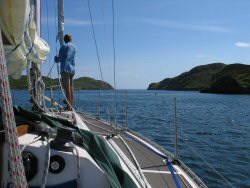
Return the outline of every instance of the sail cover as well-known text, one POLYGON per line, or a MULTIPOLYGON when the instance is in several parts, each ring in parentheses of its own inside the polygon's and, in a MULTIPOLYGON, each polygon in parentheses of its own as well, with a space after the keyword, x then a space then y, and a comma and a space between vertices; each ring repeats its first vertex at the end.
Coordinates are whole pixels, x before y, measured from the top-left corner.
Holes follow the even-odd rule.
POLYGON ((43 39, 39 37, 36 30, 36 26, 34 8, 31 7, 30 0, 0 0, 0 25, 3 35, 4 46, 7 62, 8 74, 17 79, 20 77, 23 70, 26 66, 29 61, 36 63, 39 65, 45 61, 50 49, 47 43, 43 39))

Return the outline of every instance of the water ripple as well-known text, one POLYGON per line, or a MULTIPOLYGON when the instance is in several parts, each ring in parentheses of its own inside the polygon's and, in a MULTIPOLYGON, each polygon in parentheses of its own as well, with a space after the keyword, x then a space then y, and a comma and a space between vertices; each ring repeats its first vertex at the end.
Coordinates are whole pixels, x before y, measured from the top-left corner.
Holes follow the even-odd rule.
MULTIPOLYGON (((143 134, 164 147, 171 152, 174 152, 174 127, 173 118, 174 114, 173 105, 173 98, 177 97, 177 109, 178 125, 180 134, 179 149, 179 155, 181 160, 188 166, 210 187, 222 188, 229 187, 227 182, 220 177, 217 173, 206 165, 201 158, 196 155, 192 150, 190 146, 198 152, 203 158, 235 187, 244 188, 250 187, 250 108, 250 99, 249 95, 229 95, 201 94, 197 92, 159 91, 134 90, 128 90, 128 124, 130 128, 143 134)), ((97 102, 99 91, 80 91, 79 106, 84 110, 94 114, 97 114, 97 102)), ((102 107, 101 116, 107 119, 114 119, 114 112, 112 96, 113 91, 103 91, 101 94, 102 107), (109 111, 111 115, 106 112, 109 111)), ((121 90, 117 90, 117 118, 119 123, 125 125, 125 92, 121 90)), ((28 101, 27 92, 17 90, 14 94, 15 104, 22 104, 26 101, 28 101)))

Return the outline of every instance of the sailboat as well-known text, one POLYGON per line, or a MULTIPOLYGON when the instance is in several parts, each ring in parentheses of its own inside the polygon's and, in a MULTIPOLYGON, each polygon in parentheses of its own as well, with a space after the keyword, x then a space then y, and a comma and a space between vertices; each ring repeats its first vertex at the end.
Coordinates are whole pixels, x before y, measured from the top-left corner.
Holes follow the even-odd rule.
MULTIPOLYGON (((55 188, 59 187, 104 188, 115 188, 124 187, 131 188, 140 187, 144 188, 157 187, 185 187, 190 188, 207 187, 198 176, 191 171, 183 162, 179 160, 178 155, 174 155, 152 141, 129 129, 85 113, 75 111, 64 111, 58 103, 53 102, 57 110, 46 109, 43 104, 46 98, 43 94, 45 86, 41 78, 39 67, 46 59, 49 52, 49 47, 45 41, 40 38, 40 30, 39 26, 40 20, 40 0, 0 0, 0 63, 1 113, 2 124, 0 126, 0 187, 42 187, 55 188), (17 78, 21 75, 22 70, 31 64, 28 80, 31 85, 30 89, 34 108, 30 110, 17 105, 13 107, 8 80, 8 75, 17 78)), ((63 0, 58 0, 58 6, 59 40, 63 35, 63 0)))

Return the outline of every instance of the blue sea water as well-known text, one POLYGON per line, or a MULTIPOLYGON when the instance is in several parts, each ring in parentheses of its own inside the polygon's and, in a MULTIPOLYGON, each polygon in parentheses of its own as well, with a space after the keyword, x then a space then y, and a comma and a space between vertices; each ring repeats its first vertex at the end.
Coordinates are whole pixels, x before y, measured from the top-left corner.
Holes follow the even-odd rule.
MULTIPOLYGON (((174 154, 174 97, 176 97, 177 103, 177 116, 179 131, 179 158, 202 179, 208 187, 216 187, 220 188, 229 187, 250 188, 250 95, 229 95, 203 94, 196 92, 166 91, 128 90, 128 127, 147 137, 165 148, 174 154)), ((117 122, 121 125, 125 125, 125 90, 111 91, 91 91, 81 90, 75 92, 75 108, 86 111, 95 115, 98 113, 97 106, 101 106, 99 111, 101 118, 110 119, 117 122), (98 105, 98 98, 100 102, 98 105)), ((29 94, 25 91, 14 91, 12 94, 14 104, 23 105, 29 107, 29 94)), ((62 102, 62 95, 56 91, 53 97, 62 102)), ((50 95, 48 91, 47 95, 50 95)))

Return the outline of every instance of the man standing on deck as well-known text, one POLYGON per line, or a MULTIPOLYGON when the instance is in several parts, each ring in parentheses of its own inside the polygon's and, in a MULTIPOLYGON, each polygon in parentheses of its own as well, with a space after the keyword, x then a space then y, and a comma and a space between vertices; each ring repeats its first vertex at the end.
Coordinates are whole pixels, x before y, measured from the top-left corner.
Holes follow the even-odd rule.
POLYGON ((72 37, 69 33, 64 36, 64 40, 65 44, 60 48, 59 52, 59 56, 56 56, 55 58, 55 62, 60 62, 60 70, 62 85, 66 95, 67 101, 67 106, 66 110, 68 110, 72 111, 74 95, 73 78, 73 77, 75 73, 75 63, 76 47, 72 42, 72 37))

